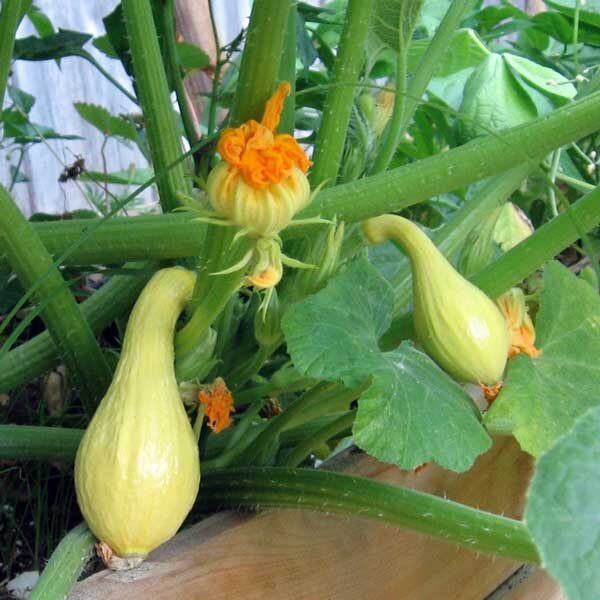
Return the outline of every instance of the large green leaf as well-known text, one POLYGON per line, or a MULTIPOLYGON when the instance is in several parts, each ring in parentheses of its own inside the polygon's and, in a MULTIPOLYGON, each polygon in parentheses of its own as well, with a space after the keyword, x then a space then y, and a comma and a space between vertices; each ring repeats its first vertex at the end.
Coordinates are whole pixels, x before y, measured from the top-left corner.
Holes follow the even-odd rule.
POLYGON ((111 115, 107 109, 98 105, 80 102, 73 105, 81 117, 100 131, 107 136, 115 136, 135 142, 137 141, 137 135, 135 127, 131 122, 119 117, 111 115))
POLYGON ((497 131, 518 125, 536 117, 537 113, 535 106, 529 97, 513 76, 500 55, 491 53, 470 76, 465 87, 461 110, 463 118, 464 133, 467 138, 488 134, 492 129, 497 131))
POLYGON ((353 387, 370 378, 372 384, 361 397, 353 430, 355 442, 364 450, 379 459, 406 468, 412 468, 431 460, 454 471, 463 471, 469 468, 477 456, 489 448, 491 441, 479 422, 477 412, 471 400, 461 387, 435 365, 427 356, 407 342, 392 352, 382 353, 378 347, 378 339, 387 330, 394 307, 394 295, 391 287, 366 259, 360 259, 338 274, 325 289, 297 304, 285 314, 282 324, 289 350, 296 368, 310 377, 342 382, 353 387))
POLYGON ((600 407, 595 407, 582 416, 569 434, 563 437, 539 460, 529 493, 525 514, 525 521, 538 547, 543 565, 559 582, 570 600, 597 600, 600 596, 600 465, 600 407))
POLYGON ((536 325, 537 345, 543 353, 535 359, 521 354, 510 361, 505 385, 485 417, 484 423, 492 430, 511 430, 525 451, 538 456, 551 447, 557 438, 569 431, 576 419, 590 407, 600 404, 600 362, 600 297, 587 283, 578 279, 558 263, 552 263, 545 269, 544 284, 536 325))

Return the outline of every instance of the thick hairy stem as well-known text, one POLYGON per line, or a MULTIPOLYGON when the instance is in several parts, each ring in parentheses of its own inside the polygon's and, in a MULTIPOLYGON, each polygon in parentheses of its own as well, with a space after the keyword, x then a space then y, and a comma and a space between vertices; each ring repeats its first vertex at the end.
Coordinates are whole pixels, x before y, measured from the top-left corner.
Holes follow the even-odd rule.
MULTIPOLYGON (((536 159, 567 143, 595 132, 600 121, 600 92, 596 92, 540 118, 492 136, 487 136, 441 154, 369 177, 321 191, 310 206, 301 213, 298 218, 320 215, 349 223, 356 222, 388 212, 396 212, 435 196, 503 172, 528 162, 532 169, 537 167, 536 159)), ((197 245, 193 238, 200 225, 191 223, 192 215, 172 215, 173 221, 167 221, 165 217, 142 217, 115 219, 107 222, 76 249, 68 260, 76 263, 80 252, 85 261, 102 262, 102 247, 113 258, 128 259, 128 247, 138 258, 145 244, 148 258, 161 258, 178 252, 182 256, 193 255, 197 245), (124 240, 121 233, 127 222, 131 241, 124 240)), ((75 239, 83 226, 92 227, 96 221, 90 220, 73 224, 67 221, 39 227, 42 239, 52 238, 53 253, 62 250, 75 239)), ((306 234, 298 227, 292 227, 283 232, 283 238, 288 239, 306 234)))
POLYGON ((372 0, 349 0, 345 22, 329 90, 322 114, 322 120, 317 135, 313 157, 314 164, 310 176, 313 188, 324 182, 334 186, 341 160, 356 89, 354 85, 358 80, 365 56, 365 45, 369 28, 369 23, 372 7, 372 0))
POLYGON ((154 22, 150 0, 123 0, 122 5, 131 51, 135 78, 149 143, 153 166, 157 173, 168 169, 166 175, 157 182, 163 212, 168 212, 181 205, 176 192, 191 191, 190 182, 186 179, 184 162, 168 168, 182 153, 181 144, 174 112, 170 100, 170 95, 154 22))
MULTIPOLYGON (((230 116, 230 123, 236 125, 251 118, 260 119, 265 103, 275 88, 291 0, 254 0, 233 106, 230 116)), ((230 243, 233 238, 231 228, 213 226, 208 228, 207 237, 208 241, 204 258, 203 268, 198 274, 198 278, 192 301, 192 317, 178 335, 176 341, 178 354, 190 351, 206 333, 206 329, 211 325, 243 282, 244 272, 240 270, 230 274, 215 276, 210 275, 231 266, 242 256, 246 244, 241 241, 231 248, 230 243)))
POLYGON ((0 109, 3 105, 3 101, 10 69, 16 32, 23 15, 23 8, 26 3, 21 0, 4 0, 0 14, 0 109))
POLYGON ((343 474, 317 470, 273 467, 246 467, 225 469, 208 473, 203 477, 201 502, 213 509, 227 507, 252 509, 277 508, 302 508, 350 517, 370 518, 383 523, 408 528, 453 542, 472 551, 495 554, 531 563, 539 563, 540 559, 535 545, 523 523, 417 491, 343 474))
POLYGON ((92 555, 96 539, 84 523, 82 523, 70 531, 62 540, 52 555, 35 587, 29 596, 29 600, 50 600, 66 598, 73 586, 77 581, 88 561, 92 555))

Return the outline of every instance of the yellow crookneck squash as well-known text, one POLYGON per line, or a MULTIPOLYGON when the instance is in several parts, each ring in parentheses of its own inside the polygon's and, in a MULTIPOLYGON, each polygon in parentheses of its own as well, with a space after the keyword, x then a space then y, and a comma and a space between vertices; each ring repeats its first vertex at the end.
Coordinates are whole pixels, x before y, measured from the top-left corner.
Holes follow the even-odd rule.
POLYGON ((190 296, 195 282, 195 274, 180 268, 167 268, 156 273, 142 292, 130 316, 120 359, 112 382, 85 433, 77 453, 75 465, 75 480, 78 503, 89 527, 101 542, 108 556, 107 565, 116 568, 130 568, 140 563, 148 553, 174 535, 191 509, 199 489, 200 471, 198 444, 180 398, 174 371, 173 335, 177 319, 190 296))
POLYGON ((414 319, 416 334, 426 352, 445 370, 458 381, 492 386, 501 380, 507 360, 509 345, 508 329, 502 314, 494 302, 475 286, 460 275, 423 232, 412 222, 397 215, 382 215, 363 222, 363 231, 370 243, 379 243, 392 239, 403 248, 410 259, 413 279, 413 297, 414 319))

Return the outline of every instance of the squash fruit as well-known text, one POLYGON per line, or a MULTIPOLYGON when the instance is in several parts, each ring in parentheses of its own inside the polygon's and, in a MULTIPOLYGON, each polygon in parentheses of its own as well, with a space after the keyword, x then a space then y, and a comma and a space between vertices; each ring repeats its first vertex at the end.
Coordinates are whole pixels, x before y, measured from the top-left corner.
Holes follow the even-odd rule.
POLYGON ((174 373, 173 335, 177 318, 191 295, 195 281, 195 274, 181 268, 168 268, 157 272, 143 290, 130 316, 120 358, 111 384, 86 430, 76 456, 75 467, 75 481, 78 503, 89 528, 114 554, 113 568, 129 568, 140 563, 148 553, 174 535, 191 509, 199 488, 200 472, 198 443, 183 406, 174 373))
POLYGON ((406 252, 410 259, 413 278, 413 296, 414 320, 417 337, 427 353, 447 372, 459 381, 492 386, 501 380, 507 360, 509 345, 509 332, 504 318, 497 305, 480 290, 460 275, 422 231, 410 221, 397 215, 384 215, 367 220, 363 225, 363 231, 371 243, 378 243, 391 239, 398 243, 406 252))

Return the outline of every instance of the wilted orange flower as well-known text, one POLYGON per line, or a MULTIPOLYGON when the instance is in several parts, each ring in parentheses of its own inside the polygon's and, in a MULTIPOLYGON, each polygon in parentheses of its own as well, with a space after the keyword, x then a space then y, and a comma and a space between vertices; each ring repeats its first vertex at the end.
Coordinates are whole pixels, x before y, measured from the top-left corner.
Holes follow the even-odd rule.
MULTIPOLYGON (((490 406, 499 394, 501 390, 503 385, 503 381, 501 381, 489 386, 482 384, 481 385, 482 390, 485 398, 490 406)), ((510 350, 509 353, 510 356, 510 350)))
POLYGON ((311 163, 302 148, 292 136, 287 134, 274 134, 279 122, 285 99, 290 91, 290 83, 283 82, 266 104, 261 122, 250 120, 235 128, 228 128, 223 131, 218 142, 218 151, 222 158, 231 166, 239 170, 247 184, 256 189, 262 189, 285 179, 291 175, 295 167, 306 173, 311 163))
POLYGON ((207 419, 209 427, 216 433, 218 433, 231 425, 231 414, 234 410, 233 405, 233 397, 226 385, 223 379, 219 377, 215 379, 213 383, 202 390, 198 391, 198 400, 204 407, 204 413, 207 419))
POLYGON ((510 336, 509 359, 522 352, 532 357, 536 357, 540 355, 542 351, 535 347, 536 332, 532 321, 528 313, 524 295, 520 288, 513 288, 498 298, 497 303, 505 318, 510 336))

